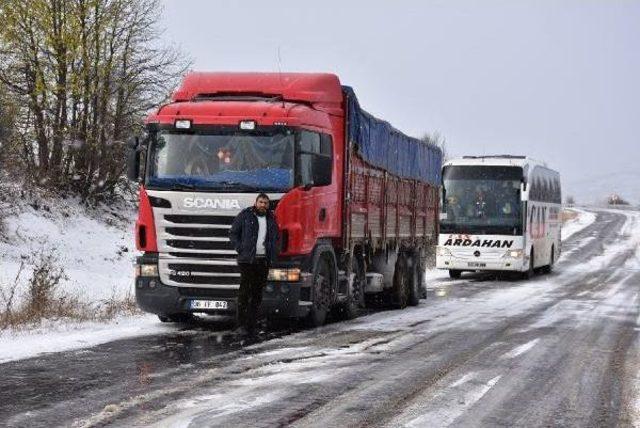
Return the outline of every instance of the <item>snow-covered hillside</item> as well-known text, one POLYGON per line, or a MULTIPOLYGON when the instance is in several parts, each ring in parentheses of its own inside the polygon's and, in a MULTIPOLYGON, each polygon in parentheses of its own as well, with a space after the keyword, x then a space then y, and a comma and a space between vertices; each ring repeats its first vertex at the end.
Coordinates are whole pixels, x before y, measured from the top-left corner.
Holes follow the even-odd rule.
POLYGON ((135 207, 122 202, 115 207, 103 206, 93 209, 84 208, 77 199, 60 199, 52 197, 28 195, 20 191, 16 185, 10 206, 7 198, 3 198, 3 228, 0 237, 0 283, 5 291, 13 283, 22 265, 16 297, 18 301, 25 296, 27 283, 37 262, 50 256, 54 267, 61 268, 64 274, 58 287, 59 292, 72 296, 84 303, 94 303, 110 299, 123 299, 132 293, 133 287, 134 236, 132 227, 135 217, 135 207))
POLYGON ((640 172, 637 170, 627 170, 609 174, 595 175, 588 175, 576 180, 570 180, 563 183, 563 195, 568 196, 573 196, 577 204, 602 204, 612 194, 617 194, 630 203, 634 205, 640 205, 640 199, 640 172))

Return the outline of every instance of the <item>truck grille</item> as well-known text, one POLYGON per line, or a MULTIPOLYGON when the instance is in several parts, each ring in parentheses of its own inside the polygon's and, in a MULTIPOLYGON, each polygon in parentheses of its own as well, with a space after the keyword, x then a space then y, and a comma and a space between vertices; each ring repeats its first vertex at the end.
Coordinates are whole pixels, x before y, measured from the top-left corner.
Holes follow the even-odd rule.
POLYGON ((236 215, 192 215, 164 214, 161 209, 156 209, 158 236, 158 247, 160 254, 159 267, 161 280, 166 284, 183 287, 190 287, 218 289, 238 289, 240 281, 240 272, 236 262, 237 254, 233 248, 228 237, 229 230, 236 215))

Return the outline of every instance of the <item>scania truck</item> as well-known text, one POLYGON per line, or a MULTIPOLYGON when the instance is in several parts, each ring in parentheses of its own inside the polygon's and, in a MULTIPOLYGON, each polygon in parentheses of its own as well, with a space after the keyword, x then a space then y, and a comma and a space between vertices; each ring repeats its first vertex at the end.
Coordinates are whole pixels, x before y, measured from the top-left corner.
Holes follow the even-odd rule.
POLYGON ((240 275, 228 234, 234 217, 244 208, 253 204, 258 193, 268 193, 279 226, 278 259, 270 270, 261 310, 265 316, 305 319, 312 326, 323 325, 330 310, 350 318, 366 305, 367 296, 380 296, 397 308, 416 304, 427 294, 422 274, 427 253, 436 248, 442 152, 438 147, 407 136, 361 109, 353 90, 332 74, 292 73, 238 73, 190 72, 169 101, 146 118, 146 134, 131 140, 128 162, 128 177, 139 182, 139 214, 136 224, 136 243, 141 255, 137 258, 135 286, 137 303, 144 310, 158 315, 162 321, 186 321, 194 313, 235 314, 240 275))

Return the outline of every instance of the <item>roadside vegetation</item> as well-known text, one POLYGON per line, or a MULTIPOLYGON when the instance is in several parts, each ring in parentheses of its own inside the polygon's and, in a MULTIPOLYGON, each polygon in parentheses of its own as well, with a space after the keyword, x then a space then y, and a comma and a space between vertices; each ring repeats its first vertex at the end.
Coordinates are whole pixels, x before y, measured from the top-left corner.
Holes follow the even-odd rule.
POLYGON ((110 320, 122 315, 131 315, 141 313, 137 307, 133 296, 129 294, 123 298, 119 298, 114 295, 109 299, 89 303, 83 302, 76 297, 62 290, 61 282, 68 279, 63 268, 59 267, 59 263, 55 254, 36 253, 23 260, 12 283, 6 284, 0 284, 0 330, 30 327, 37 327, 45 321, 103 321, 110 320), (32 266, 29 270, 26 266, 32 266))
MULTIPOLYGON (((129 228, 131 220, 121 213, 129 207, 136 188, 125 177, 126 140, 142 131, 142 119, 149 110, 165 101, 192 62, 180 50, 160 42, 162 6, 161 0, 5 0, 0 3, 0 156, 0 265, 6 275, 0 275, 0 330, 38 325, 49 320, 105 320, 137 312, 133 296, 123 296, 121 283, 112 298, 104 298, 105 292, 81 299, 69 284, 69 276, 59 258, 82 258, 82 254, 58 254, 49 248, 32 252, 34 246, 26 244, 13 222, 26 211, 39 218, 84 216, 121 229, 129 228)), ((119 252, 108 250, 96 257, 123 261, 129 250, 125 245, 119 252)), ((113 285, 98 283, 79 284, 74 280, 75 288, 90 290, 113 285)), ((36 236, 30 239, 38 242, 47 239, 36 236)))
POLYGON ((11 108, 0 110, 0 123, 7 124, 3 146, 5 169, 32 184, 79 196, 88 203, 116 197, 118 190, 129 185, 124 177, 126 140, 141 128, 141 119, 146 112, 166 99, 190 63, 179 50, 158 43, 162 6, 159 0, 96 0, 88 1, 48 0, 4 0, 0 5, 0 81, 2 90, 0 100, 12 100, 11 108))
POLYGON ((561 220, 563 224, 574 219, 578 217, 578 212, 574 210, 568 209, 563 209, 561 212, 561 220))

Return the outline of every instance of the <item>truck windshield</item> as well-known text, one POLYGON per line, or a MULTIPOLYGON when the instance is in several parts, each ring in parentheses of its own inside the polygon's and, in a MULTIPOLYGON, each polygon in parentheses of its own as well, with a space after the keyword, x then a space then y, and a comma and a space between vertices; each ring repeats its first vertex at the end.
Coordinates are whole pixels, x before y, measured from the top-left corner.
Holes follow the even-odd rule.
POLYGON ((440 223, 441 233, 481 234, 499 234, 518 235, 522 234, 522 224, 520 188, 523 172, 521 167, 499 166, 458 166, 446 166, 443 172, 443 194, 442 213, 440 223))
POLYGON ((161 131, 153 140, 150 147, 147 177, 147 185, 152 188, 165 189, 187 189, 232 192, 255 191, 287 191, 293 187, 294 144, 294 133, 288 129, 270 133, 236 131, 213 133, 184 134, 161 131))

